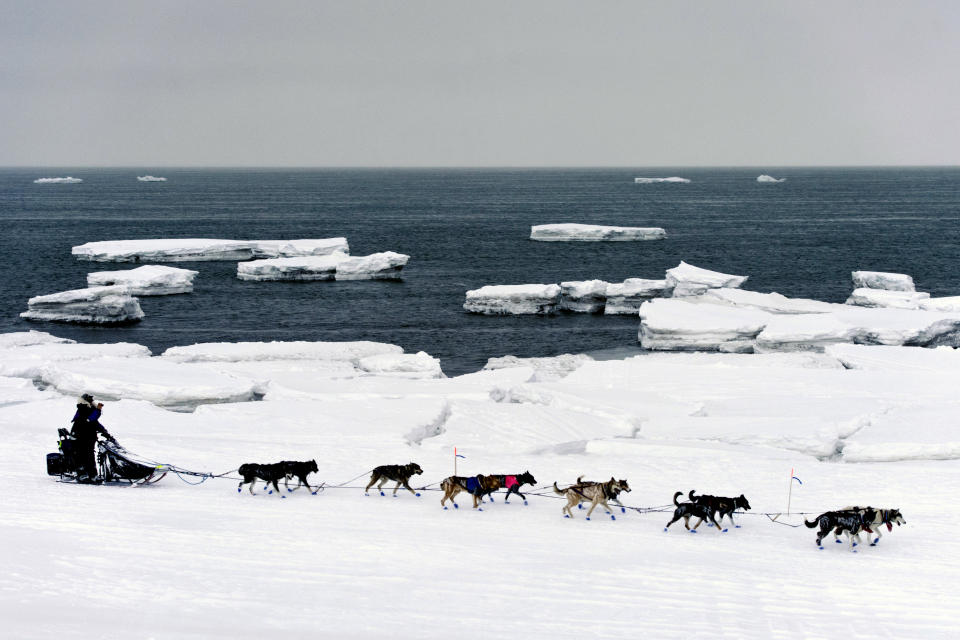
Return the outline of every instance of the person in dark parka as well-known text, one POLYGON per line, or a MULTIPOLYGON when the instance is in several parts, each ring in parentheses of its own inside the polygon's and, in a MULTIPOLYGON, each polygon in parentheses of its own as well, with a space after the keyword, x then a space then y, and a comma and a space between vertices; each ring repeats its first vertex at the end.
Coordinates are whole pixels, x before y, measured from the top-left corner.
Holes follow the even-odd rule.
POLYGON ((78 481, 93 482, 98 474, 95 457, 96 442, 98 434, 103 435, 109 442, 117 442, 100 423, 99 418, 102 413, 103 403, 94 403, 94 398, 89 394, 83 394, 77 404, 77 410, 72 420, 73 425, 71 434, 76 441, 75 445, 76 457, 75 463, 78 470, 78 481))

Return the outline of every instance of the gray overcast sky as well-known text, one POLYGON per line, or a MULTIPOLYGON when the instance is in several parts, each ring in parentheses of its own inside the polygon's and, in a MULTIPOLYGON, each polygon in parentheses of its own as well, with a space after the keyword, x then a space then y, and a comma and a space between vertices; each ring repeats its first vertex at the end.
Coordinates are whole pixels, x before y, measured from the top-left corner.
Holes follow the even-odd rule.
POLYGON ((721 165, 960 164, 960 1, 864 2, 734 2, 398 1, 116 1, 0 0, 0 165, 437 166, 626 166, 721 165))

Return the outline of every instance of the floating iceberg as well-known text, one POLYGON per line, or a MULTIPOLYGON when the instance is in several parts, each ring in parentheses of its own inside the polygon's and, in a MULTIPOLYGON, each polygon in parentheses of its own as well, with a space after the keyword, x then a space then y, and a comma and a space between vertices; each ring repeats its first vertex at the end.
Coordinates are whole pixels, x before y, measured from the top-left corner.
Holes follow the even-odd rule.
POLYGON ((762 183, 780 183, 785 181, 787 179, 778 179, 769 175, 763 174, 757 177, 757 182, 762 183))
POLYGON ((256 240, 250 241, 211 239, 163 239, 98 241, 72 247, 72 254, 82 260, 109 262, 133 262, 148 261, 165 262, 221 260, 247 260, 255 258, 267 258, 327 255, 337 252, 349 253, 349 247, 345 238, 280 240, 256 240))
POLYGON ((569 223, 557 224, 536 225, 531 227, 530 239, 542 241, 630 241, 663 239, 667 236, 664 229, 656 227, 629 227, 609 226, 569 223))
POLYGON ((866 307, 879 307, 905 309, 921 309, 921 303, 930 298, 929 294, 924 292, 867 288, 859 288, 854 290, 844 304, 866 307))
POLYGON ((360 359, 358 363, 359 369, 365 372, 377 375, 414 378, 445 378, 439 360, 422 351, 415 354, 391 353, 368 356, 360 359))
POLYGON ((69 322, 91 324, 127 323, 141 320, 144 316, 138 300, 128 294, 123 286, 99 286, 34 297, 28 300, 28 311, 21 313, 20 317, 29 320, 69 322))
POLYGON ((39 178, 32 181, 37 184, 71 184, 84 182, 82 179, 70 177, 61 177, 39 178))
POLYGON ((881 272, 863 271, 855 271, 851 274, 855 288, 866 288, 908 292, 915 292, 915 285, 911 276, 905 274, 881 272))
POLYGON ((350 257, 338 263, 335 275, 336 280, 365 280, 369 279, 392 280, 401 280, 401 271, 410 259, 408 255, 392 252, 382 252, 360 257, 350 257))
POLYGON ((676 298, 701 295, 709 289, 726 287, 738 288, 749 278, 745 276, 737 276, 708 270, 690 265, 682 261, 677 267, 667 270, 666 275, 667 284, 672 290, 672 297, 676 298))
POLYGON ((403 348, 396 345, 366 341, 342 342, 321 342, 291 341, 283 342, 201 343, 188 346, 171 347, 164 352, 161 357, 178 362, 243 362, 289 360, 318 360, 358 362, 362 358, 383 354, 402 354, 403 348))
POLYGON ((611 315, 636 315, 641 305, 651 298, 667 296, 671 290, 666 280, 659 280, 635 278, 630 278, 621 283, 612 283, 608 285, 605 293, 606 297, 606 303, 604 309, 604 314, 611 315))
POLYGON ((666 177, 662 178, 642 177, 636 177, 634 180, 635 183, 640 184, 665 183, 690 183, 692 180, 680 177, 666 177))
POLYGON ((603 312, 606 302, 606 291, 609 283, 599 280, 589 281, 572 281, 560 283, 561 295, 558 309, 576 312, 595 313, 603 312))
POLYGON ((467 291, 463 308, 469 312, 493 315, 520 314, 554 314, 560 301, 561 287, 555 284, 523 284, 521 285, 488 285, 475 290, 467 291))
POLYGON ((158 177, 150 175, 146 175, 144 176, 138 176, 137 180, 141 182, 166 182, 168 178, 162 177, 158 177))
POLYGON ((193 280, 199 272, 191 270, 157 265, 147 265, 129 270, 95 272, 86 274, 88 286, 105 286, 118 285, 123 287, 129 295, 166 295, 193 292, 193 280))
POLYGON ((237 263, 237 277, 242 280, 265 281, 300 280, 333 280, 338 265, 348 258, 347 253, 337 252, 329 255, 280 258, 274 258, 237 263))

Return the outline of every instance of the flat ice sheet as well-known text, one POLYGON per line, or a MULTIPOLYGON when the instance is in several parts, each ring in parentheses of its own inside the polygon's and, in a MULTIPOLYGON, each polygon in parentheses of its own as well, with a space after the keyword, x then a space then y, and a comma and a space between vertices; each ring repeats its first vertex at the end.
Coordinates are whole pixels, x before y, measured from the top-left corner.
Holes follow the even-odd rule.
POLYGON ((129 262, 152 261, 158 262, 220 260, 246 260, 259 257, 285 257, 330 254, 336 252, 349 253, 349 247, 345 237, 318 239, 266 240, 233 240, 200 238, 170 239, 120 240, 90 242, 72 248, 72 254, 82 260, 113 262, 129 262))

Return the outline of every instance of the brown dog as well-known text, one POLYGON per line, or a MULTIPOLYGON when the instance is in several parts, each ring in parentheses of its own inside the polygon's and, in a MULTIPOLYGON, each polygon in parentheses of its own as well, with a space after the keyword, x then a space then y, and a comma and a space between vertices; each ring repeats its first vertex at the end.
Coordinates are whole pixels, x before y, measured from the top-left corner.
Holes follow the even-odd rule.
POLYGON ((610 518, 616 520, 607 501, 614 500, 622 509, 623 505, 619 501, 618 496, 622 491, 630 492, 631 490, 626 479, 617 480, 612 477, 609 481, 601 482, 582 481, 582 476, 577 478, 577 483, 563 489, 559 488, 555 481, 553 487, 556 494, 564 495, 567 499, 567 504, 561 509, 566 517, 573 518, 572 508, 583 502, 592 503, 586 517, 589 521, 593 511, 598 504, 602 504, 608 513, 612 513, 610 518))
POLYGON ((448 498, 453 504, 454 508, 459 508, 454 499, 460 492, 465 491, 471 494, 473 498, 473 508, 480 510, 479 503, 485 495, 501 488, 499 476, 490 476, 478 475, 473 477, 450 476, 441 482, 441 489, 445 492, 440 504, 443 506, 448 498))

